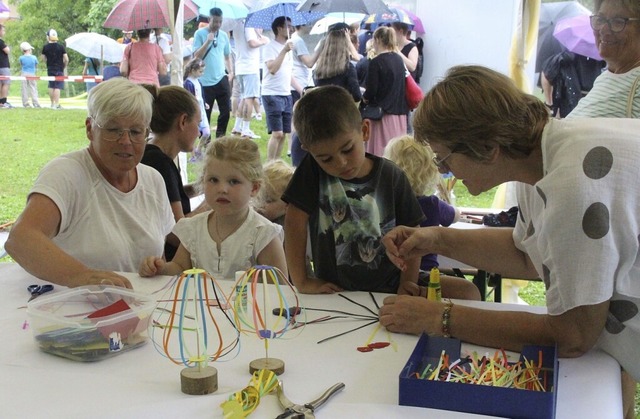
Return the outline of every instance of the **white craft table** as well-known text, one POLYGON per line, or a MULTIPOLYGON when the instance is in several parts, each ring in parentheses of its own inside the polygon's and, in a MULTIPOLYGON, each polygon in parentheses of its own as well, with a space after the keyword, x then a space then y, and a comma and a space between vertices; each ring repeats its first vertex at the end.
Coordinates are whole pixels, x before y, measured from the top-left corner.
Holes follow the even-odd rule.
MULTIPOLYGON (((253 336, 241 336, 242 350, 237 358, 226 362, 217 362, 219 388, 216 393, 204 396, 191 396, 180 393, 180 368, 158 354, 151 343, 121 355, 95 363, 79 363, 41 352, 37 347, 29 327, 25 327, 26 311, 23 307, 28 298, 27 285, 44 283, 27 273, 15 263, 0 263, 0 277, 3 287, 0 297, 0 334, 3 338, 0 353, 0 418, 219 418, 223 415, 220 405, 230 394, 247 386, 250 378, 248 367, 250 361, 264 356, 264 344, 253 336)), ((417 336, 391 334, 397 346, 397 352, 390 347, 367 353, 357 352, 356 347, 366 343, 374 325, 318 345, 318 340, 362 324, 353 320, 335 320, 328 323, 309 325, 294 339, 270 341, 270 354, 285 361, 286 370, 282 377, 288 397, 294 402, 303 403, 314 399, 336 382, 344 382, 347 387, 316 412, 318 418, 465 418, 479 416, 398 405, 398 376, 417 341, 417 336)), ((591 351, 579 359, 560 359, 557 419, 582 418, 621 418, 620 368, 614 359, 600 351, 591 351)), ((336 295, 301 295, 301 303, 307 307, 340 309, 354 311, 358 308, 336 295)), ((275 396, 266 396, 251 418, 275 418, 281 411, 275 396)), ((168 277, 150 279, 128 274, 137 291, 152 292, 168 277)), ((544 308, 479 302, 472 304, 498 309, 543 311, 544 308)), ((374 306, 368 293, 352 292, 345 295, 369 306, 374 306)), ((381 330, 376 340, 387 340, 387 334, 381 330)), ((308 311, 310 320, 324 314, 308 311)), ((468 345, 463 346, 470 349, 479 349, 468 345)), ((63 288, 56 286, 55 293, 63 288)))

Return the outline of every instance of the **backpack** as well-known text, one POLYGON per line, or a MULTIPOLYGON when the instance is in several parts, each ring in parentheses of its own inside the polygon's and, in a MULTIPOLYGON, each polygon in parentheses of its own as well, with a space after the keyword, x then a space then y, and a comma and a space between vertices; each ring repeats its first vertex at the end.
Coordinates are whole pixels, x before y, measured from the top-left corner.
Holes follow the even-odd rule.
POLYGON ((424 42, 422 38, 418 38, 414 40, 410 40, 417 46, 419 56, 416 68, 412 75, 417 84, 419 83, 423 72, 424 62, 423 47, 424 49, 424 42))

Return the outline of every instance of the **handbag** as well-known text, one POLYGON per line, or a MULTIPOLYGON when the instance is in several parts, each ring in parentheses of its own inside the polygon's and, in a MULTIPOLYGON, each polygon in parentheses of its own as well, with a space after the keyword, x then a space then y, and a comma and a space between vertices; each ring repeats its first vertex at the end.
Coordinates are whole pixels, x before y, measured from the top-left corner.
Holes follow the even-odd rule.
POLYGON ((383 111, 381 107, 376 105, 367 104, 361 111, 361 115, 363 119, 377 120, 381 120, 383 116, 383 111))
POLYGON ((406 101, 408 106, 410 110, 416 109, 421 101, 423 99, 424 95, 419 85, 415 81, 408 71, 406 71, 405 84, 405 91, 406 101))

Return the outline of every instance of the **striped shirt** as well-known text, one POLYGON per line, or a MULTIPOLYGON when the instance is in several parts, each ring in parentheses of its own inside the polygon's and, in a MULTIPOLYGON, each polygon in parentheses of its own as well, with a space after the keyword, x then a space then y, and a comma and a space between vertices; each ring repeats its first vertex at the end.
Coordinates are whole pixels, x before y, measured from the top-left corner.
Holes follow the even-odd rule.
MULTIPOLYGON (((630 92, 636 80, 640 78, 640 67, 637 67, 623 74, 615 74, 607 70, 602 73, 595 81, 593 87, 587 96, 581 99, 577 105, 567 118, 584 117, 623 118, 627 117, 626 112, 627 104, 630 92)), ((635 91, 631 116, 634 118, 640 118, 640 80, 635 91)))

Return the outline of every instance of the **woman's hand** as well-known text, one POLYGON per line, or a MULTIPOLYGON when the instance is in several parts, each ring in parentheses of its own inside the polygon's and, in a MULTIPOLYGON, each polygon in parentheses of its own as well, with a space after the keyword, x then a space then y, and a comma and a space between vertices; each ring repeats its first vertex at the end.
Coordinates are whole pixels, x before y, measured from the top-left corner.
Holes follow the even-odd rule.
POLYGON ((404 271, 406 267, 407 260, 417 257, 421 257, 426 254, 439 252, 434 251, 438 238, 437 229, 409 227, 403 226, 399 226, 392 230, 383 237, 382 242, 386 249, 386 252, 390 260, 400 269, 404 271))
POLYGON ((72 287, 86 285, 111 285, 130 289, 134 288, 128 279, 114 272, 106 271, 91 271, 85 271, 74 275, 70 278, 69 287, 72 287))
POLYGON ((380 323, 390 331, 393 332, 405 333, 418 335, 424 332, 431 334, 441 334, 442 314, 444 307, 444 303, 428 301, 426 298, 418 296, 399 295, 395 296, 390 296, 385 298, 379 312, 380 323))

